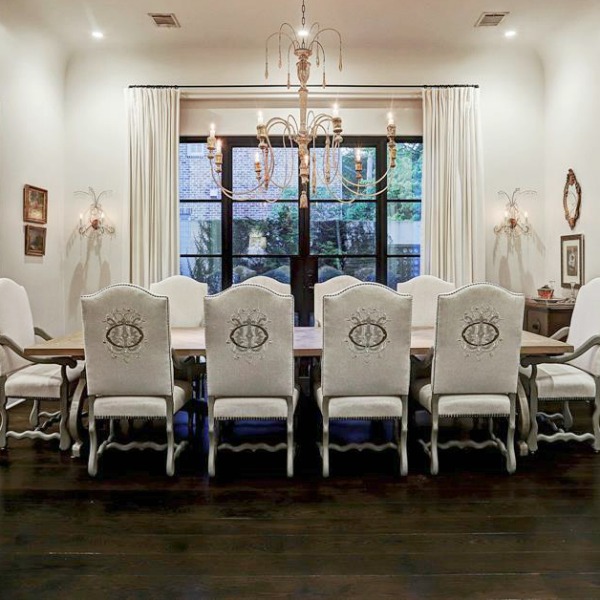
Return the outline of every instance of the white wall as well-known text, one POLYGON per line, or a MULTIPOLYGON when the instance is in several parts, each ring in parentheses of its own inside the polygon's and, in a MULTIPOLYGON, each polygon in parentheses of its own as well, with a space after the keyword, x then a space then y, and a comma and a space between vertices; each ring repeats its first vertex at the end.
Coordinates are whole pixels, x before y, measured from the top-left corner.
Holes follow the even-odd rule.
MULTIPOLYGON (((482 120, 485 150, 487 278, 519 291, 533 292, 538 282, 536 274, 544 269, 543 166, 544 155, 543 84, 541 64, 534 52, 507 47, 502 51, 469 54, 433 51, 417 53, 412 49, 391 55, 370 49, 347 51, 344 72, 329 74, 330 83, 399 84, 478 83, 482 91, 482 120), (539 189, 541 196, 525 205, 536 234, 513 249, 493 234, 493 225, 503 217, 504 205, 497 198, 497 190, 511 191, 516 187, 539 189)), ((191 48, 156 52, 92 53, 76 56, 69 65, 67 84, 67 191, 81 189, 91 185, 98 189, 113 189, 114 195, 107 207, 117 226, 117 235, 94 254, 77 243, 68 250, 65 275, 68 299, 69 324, 73 324, 79 294, 127 278, 126 121, 123 91, 129 84, 254 84, 262 82, 261 53, 222 50, 209 53, 191 48)), ((82 205, 67 196, 65 215, 67 229, 76 223, 82 205)), ((211 119, 193 118, 188 114, 182 121, 185 133, 191 133, 190 122, 198 126, 197 134, 205 135, 211 119)), ((284 75, 274 72, 270 83, 284 83, 284 75)), ((247 132, 254 133, 254 113, 251 109, 247 132)))
MULTIPOLYGON (((600 276, 600 238, 597 233, 600 222, 600 182, 599 171, 600 147, 600 74, 598 67, 600 60, 600 41, 594 20, 584 23, 567 24, 561 34, 543 53, 546 87, 545 154, 546 210, 548 254, 543 280, 554 279, 560 287, 560 236, 583 233, 585 241, 585 281, 600 276), (582 188, 582 203, 580 219, 572 232, 564 217, 562 198, 567 172, 570 167, 574 170, 582 188)), ((560 294, 568 294, 569 289, 558 290, 560 294)))
POLYGON ((64 293, 64 254, 65 240, 63 231, 64 167, 64 94, 66 59, 58 44, 34 28, 21 26, 11 21, 10 16, 4 12, 0 32, 0 276, 14 279, 27 289, 29 295, 36 324, 55 334, 63 334, 65 318, 64 293), (23 187, 26 183, 49 190, 46 253, 44 257, 24 256, 23 187))

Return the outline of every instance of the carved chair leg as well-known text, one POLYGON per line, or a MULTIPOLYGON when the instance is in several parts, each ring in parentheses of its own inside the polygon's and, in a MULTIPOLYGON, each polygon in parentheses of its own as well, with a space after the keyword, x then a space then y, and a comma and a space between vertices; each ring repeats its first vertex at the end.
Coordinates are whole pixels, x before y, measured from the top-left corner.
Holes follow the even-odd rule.
POLYGON ((39 426, 39 404, 40 406, 39 400, 33 400, 32 407, 30 414, 29 421, 31 427, 35 429, 39 426))
POLYGON ((215 468, 217 447, 216 449, 217 442, 215 429, 214 408, 214 404, 209 398, 208 409, 208 420, 209 442, 208 471, 209 477, 215 477, 215 468))
POLYGON ((5 394, 4 387, 4 381, 0 380, 0 449, 6 448, 7 444, 8 416, 8 412, 6 408, 7 399, 5 394))
POLYGON ((407 475, 408 470, 407 447, 408 410, 408 397, 402 397, 402 416, 400 424, 401 430, 399 451, 400 453, 400 472, 401 476, 407 475))
POLYGON ((294 471, 294 438, 293 419, 293 415, 289 415, 287 421, 287 477, 293 477, 294 471))
POLYGON ((565 431, 569 431, 573 425, 573 419, 572 414, 570 408, 569 401, 564 401, 563 408, 563 427, 565 431))
POLYGON ((600 452, 600 398, 595 399, 595 407, 594 412, 592 418, 592 422, 594 437, 594 442, 593 447, 596 452, 600 452))
POLYGON ((530 387, 530 429, 527 442, 530 452, 536 452, 538 448, 538 429, 537 418, 538 406, 537 387, 535 384, 530 387))
POLYGON ((329 477, 329 420, 328 416, 324 414, 323 417, 322 445, 322 474, 324 478, 329 477))
POLYGON ((430 471, 432 475, 437 475, 439 470, 438 455, 438 449, 437 445, 438 439, 439 420, 437 410, 432 414, 431 444, 430 453, 431 451, 430 471))
POLYGON ((507 439, 507 453, 506 464, 508 473, 511 474, 515 472, 516 468, 516 460, 514 443, 515 427, 515 405, 516 399, 511 402, 511 407, 508 426, 507 439))
POLYGON ((61 387, 60 410, 60 417, 59 426, 60 438, 59 447, 61 451, 65 451, 69 449, 71 445, 71 438, 68 430, 69 408, 69 390, 67 384, 63 383, 61 387))
POLYGON ((173 418, 168 416, 166 420, 167 446, 166 472, 168 476, 173 476, 175 471, 174 462, 174 437, 173 422, 173 418))
POLYGON ((90 476, 95 477, 97 473, 98 459, 97 451, 98 449, 98 443, 97 436, 96 423, 95 419, 91 413, 89 419, 89 432, 90 444, 88 462, 88 472, 90 476))

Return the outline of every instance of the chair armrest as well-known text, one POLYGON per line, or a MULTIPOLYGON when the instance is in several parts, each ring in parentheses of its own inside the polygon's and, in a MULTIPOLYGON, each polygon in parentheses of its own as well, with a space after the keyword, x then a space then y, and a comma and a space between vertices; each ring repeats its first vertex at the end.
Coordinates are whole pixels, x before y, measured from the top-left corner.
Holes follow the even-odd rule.
POLYGON ((61 366, 65 366, 73 368, 77 367, 77 361, 70 357, 62 356, 43 358, 25 355, 24 350, 9 337, 4 335, 0 335, 0 346, 4 346, 8 348, 20 357, 33 363, 42 364, 56 364, 61 366))
POLYGON ((566 339, 569 333, 570 329, 571 328, 567 326, 562 328, 557 331, 549 338, 557 340, 562 340, 566 339))
POLYGON ((38 327, 34 327, 34 334, 39 337, 47 341, 52 339, 54 338, 43 329, 38 327))
POLYGON ((596 346, 600 346, 600 335, 596 335, 591 337, 578 348, 574 352, 554 357, 542 356, 532 356, 524 357, 522 361, 523 366, 551 363, 558 364, 563 364, 571 361, 579 357, 584 354, 592 348, 596 346))

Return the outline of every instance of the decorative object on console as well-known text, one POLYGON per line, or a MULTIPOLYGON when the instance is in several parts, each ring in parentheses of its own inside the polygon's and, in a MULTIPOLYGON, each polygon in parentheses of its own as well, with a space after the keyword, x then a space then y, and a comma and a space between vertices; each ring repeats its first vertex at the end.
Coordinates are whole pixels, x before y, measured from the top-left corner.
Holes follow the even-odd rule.
POLYGON ((87 191, 76 191, 75 194, 87 196, 91 198, 92 202, 85 212, 81 213, 79 219, 79 225, 78 230, 81 236, 90 237, 95 236, 96 238, 105 234, 114 235, 115 229, 108 221, 100 201, 103 196, 111 193, 110 190, 106 190, 97 195, 93 188, 89 187, 87 191))
POLYGON ((530 227, 528 219, 528 215, 526 211, 522 213, 517 201, 517 198, 524 195, 536 195, 536 192, 532 190, 523 190, 516 188, 510 196, 504 191, 498 191, 498 197, 505 197, 507 201, 505 208, 504 219, 500 224, 494 227, 494 231, 497 235, 503 233, 509 238, 513 239, 524 234, 526 235, 530 233, 530 227))
POLYGON ((44 189, 29 185, 25 185, 23 193, 23 220, 26 222, 43 224, 47 224, 47 211, 48 191, 44 189))
POLYGON ((25 255, 34 256, 45 256, 46 228, 32 225, 25 225, 25 255))
POLYGON ((545 285, 538 289, 538 296, 541 300, 542 299, 548 300, 553 298, 554 290, 549 284, 545 284, 545 285))
POLYGON ((572 231, 573 230, 580 215, 581 199, 582 195, 580 185, 573 170, 569 168, 567 175, 563 195, 563 205, 565 213, 565 217, 572 231))
MULTIPOLYGON (((335 105, 332 115, 319 112, 308 111, 308 86, 311 64, 310 60, 314 52, 316 68, 323 66, 322 86, 326 88, 324 34, 333 34, 339 40, 339 58, 338 69, 342 71, 342 35, 334 28, 321 28, 318 22, 307 27, 305 16, 305 2, 302 0, 301 30, 297 31, 288 23, 283 23, 278 30, 267 38, 266 51, 265 77, 268 78, 269 41, 276 36, 278 42, 278 67, 282 68, 282 54, 287 54, 287 87, 291 88, 290 61, 292 52, 296 57, 297 74, 300 85, 298 92, 299 100, 299 122, 292 116, 271 118, 264 124, 261 112, 258 117, 257 132, 258 146, 253 166, 257 182, 253 188, 235 192, 235 199, 241 200, 251 198, 256 192, 266 191, 270 184, 284 191, 300 178, 301 185, 300 208, 308 207, 308 185, 315 193, 317 184, 324 185, 331 197, 343 202, 351 202, 356 198, 374 198, 385 192, 387 188, 377 189, 378 185, 396 165, 396 128, 392 114, 388 114, 387 134, 388 142, 388 168, 385 175, 376 181, 363 181, 363 165, 360 147, 355 149, 353 179, 346 178, 342 171, 342 120, 335 105), (276 181, 273 176, 276 169, 276 159, 271 142, 273 129, 280 127, 284 148, 298 147, 298 171, 294 167, 294 160, 285 159, 282 170, 285 174, 283 181, 276 181), (341 184, 341 189, 350 193, 351 198, 345 198, 330 187, 334 180, 341 184), (323 158, 318 160, 315 150, 320 136, 324 137, 323 158), (311 145, 314 152, 308 152, 311 145), (282 49, 282 43, 287 46, 282 49)), ((234 192, 223 187, 220 177, 223 160, 222 142, 216 139, 215 128, 213 123, 207 141, 208 155, 213 179, 227 197, 234 198, 234 192)))
POLYGON ((573 235, 561 236, 561 286, 565 288, 578 289, 584 284, 584 241, 582 233, 573 235))

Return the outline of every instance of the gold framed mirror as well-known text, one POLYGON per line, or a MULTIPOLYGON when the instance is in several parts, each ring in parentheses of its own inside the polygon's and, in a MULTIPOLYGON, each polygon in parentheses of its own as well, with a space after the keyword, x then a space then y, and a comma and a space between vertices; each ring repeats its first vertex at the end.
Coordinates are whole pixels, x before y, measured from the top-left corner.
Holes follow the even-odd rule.
POLYGON ((563 195, 563 206, 565 214, 565 217, 572 231, 573 230, 580 215, 581 199, 581 188, 579 183, 573 170, 569 168, 567 175, 563 195))

